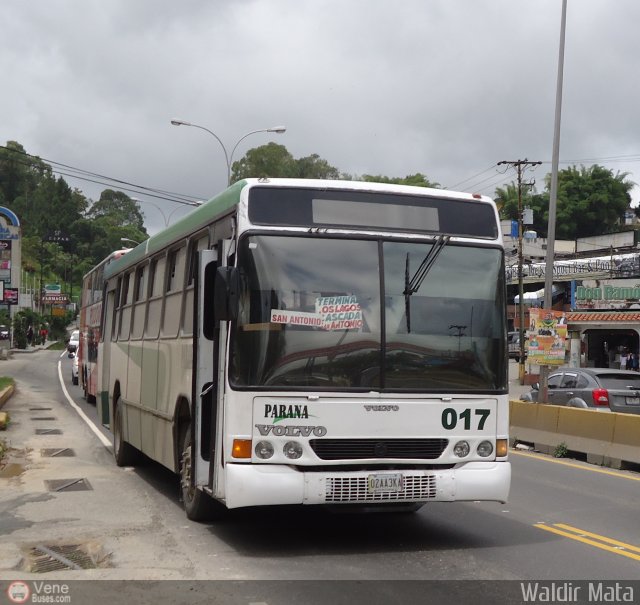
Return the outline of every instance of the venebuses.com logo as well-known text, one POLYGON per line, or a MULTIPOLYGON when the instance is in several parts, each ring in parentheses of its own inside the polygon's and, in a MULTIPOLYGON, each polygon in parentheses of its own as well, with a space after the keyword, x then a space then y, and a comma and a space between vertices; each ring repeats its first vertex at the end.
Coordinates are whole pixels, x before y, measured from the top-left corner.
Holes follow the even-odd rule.
POLYGON ((45 581, 36 581, 29 583, 22 581, 12 581, 7 588, 6 593, 10 603, 21 604, 28 603, 71 603, 70 588, 68 584, 64 583, 45 581))
POLYGON ((24 582, 20 581, 15 581, 8 585, 7 591, 7 595, 10 601, 13 603, 21 604, 26 602, 29 598, 31 594, 31 590, 28 584, 24 582))

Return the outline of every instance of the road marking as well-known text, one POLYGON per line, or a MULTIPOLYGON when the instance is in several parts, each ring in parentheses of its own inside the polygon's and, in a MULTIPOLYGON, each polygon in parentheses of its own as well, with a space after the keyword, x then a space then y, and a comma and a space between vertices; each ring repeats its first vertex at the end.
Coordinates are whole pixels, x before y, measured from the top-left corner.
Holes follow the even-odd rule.
POLYGON ((62 364, 60 360, 58 363, 58 372, 60 384, 67 401, 94 433, 105 447, 110 447, 111 443, 109 439, 107 439, 93 423, 85 413, 75 402, 69 394, 63 379, 62 372, 62 364))
POLYGON ((587 465, 587 466, 537 454, 528 453, 520 451, 511 450, 510 455, 512 454, 520 456, 534 458, 543 461, 562 465, 590 472, 604 474, 634 481, 640 481, 640 476, 636 476, 616 471, 599 468, 593 468, 587 465))
POLYGON ((581 542, 612 553, 639 561, 640 561, 640 554, 635 554, 635 552, 640 553, 640 548, 632 545, 570 526, 562 523, 550 525, 543 523, 535 523, 534 527, 581 542), (612 544, 616 546, 608 546, 612 544))

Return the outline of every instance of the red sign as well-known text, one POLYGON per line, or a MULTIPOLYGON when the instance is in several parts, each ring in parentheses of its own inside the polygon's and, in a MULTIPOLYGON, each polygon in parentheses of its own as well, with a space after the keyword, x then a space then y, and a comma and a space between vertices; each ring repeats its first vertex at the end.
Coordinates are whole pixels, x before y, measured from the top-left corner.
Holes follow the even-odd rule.
POLYGON ((10 304, 17 304, 19 299, 19 292, 17 288, 4 288, 4 293, 3 302, 10 304))

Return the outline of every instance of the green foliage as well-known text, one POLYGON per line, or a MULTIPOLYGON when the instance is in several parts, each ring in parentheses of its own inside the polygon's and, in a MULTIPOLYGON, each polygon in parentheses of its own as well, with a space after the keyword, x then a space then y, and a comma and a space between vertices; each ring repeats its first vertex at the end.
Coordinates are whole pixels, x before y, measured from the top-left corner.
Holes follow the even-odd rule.
POLYGON ((296 174, 297 178, 335 180, 340 179, 341 175, 337 168, 333 167, 325 160, 321 158, 315 153, 309 156, 295 160, 296 174))
POLYGON ((107 189, 102 192, 99 200, 93 204, 87 214, 88 218, 93 220, 102 219, 102 224, 106 226, 114 226, 120 228, 125 225, 130 225, 137 229, 141 232, 145 232, 144 225, 144 219, 137 203, 126 194, 122 192, 107 189))
POLYGON ((23 313, 20 312, 15 315, 13 322, 13 347, 20 349, 27 349, 27 337, 28 323, 23 313))
POLYGON ((48 340, 63 341, 67 338, 67 332, 66 328, 73 319, 73 315, 69 311, 63 316, 54 316, 50 318, 48 340))
POLYGON ((83 275, 112 252, 122 247, 121 237, 142 241, 148 238, 139 204, 122 192, 106 189, 94 204, 79 191, 70 187, 62 177, 55 177, 50 166, 39 158, 29 155, 19 143, 9 140, 4 147, 0 147, 0 203, 15 212, 20 219, 23 233, 22 266, 26 273, 26 281, 33 285, 44 283, 60 283, 65 293, 73 300, 79 300, 83 275), (61 231, 69 237, 69 242, 49 242, 46 237, 54 231, 61 231))
POLYGON ((296 161, 288 151, 285 146, 270 142, 268 144, 249 150, 242 159, 233 163, 232 168, 232 182, 247 178, 274 178, 278 177, 283 178, 292 178, 297 176, 296 161))
POLYGON ((361 180, 369 182, 375 182, 393 184, 407 185, 434 188, 439 188, 442 186, 438 183, 429 181, 426 176, 420 173, 417 173, 413 175, 408 175, 405 177, 388 177, 380 175, 362 175, 361 180))
POLYGON ((568 457, 569 451, 567 446, 566 443, 562 442, 555 447, 554 451, 553 456, 557 458, 564 458, 568 457))
MULTIPOLYGON (((574 166, 559 171, 556 216, 556 238, 569 240, 619 231, 622 218, 631 201, 630 192, 634 185, 628 178, 628 173, 616 173, 597 164, 587 168, 582 165, 579 169, 574 166)), ((539 194, 527 187, 523 188, 522 197, 522 207, 532 207, 534 216, 533 229, 545 238, 547 233, 550 190, 550 175, 546 179, 545 191, 539 194)), ((515 183, 511 183, 496 190, 495 200, 499 207, 501 219, 517 219, 518 209, 518 191, 515 183)))

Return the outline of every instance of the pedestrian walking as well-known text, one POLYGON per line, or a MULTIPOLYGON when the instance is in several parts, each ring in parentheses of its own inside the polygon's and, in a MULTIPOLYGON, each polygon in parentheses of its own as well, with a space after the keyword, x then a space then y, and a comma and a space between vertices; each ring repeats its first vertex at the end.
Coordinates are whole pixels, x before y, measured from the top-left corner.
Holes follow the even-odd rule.
POLYGON ((623 350, 620 356, 620 368, 621 370, 625 370, 627 369, 627 365, 628 353, 626 350, 623 350))
POLYGON ((29 325, 26 336, 27 336, 27 341, 29 346, 31 346, 32 345, 34 333, 32 325, 29 325))

